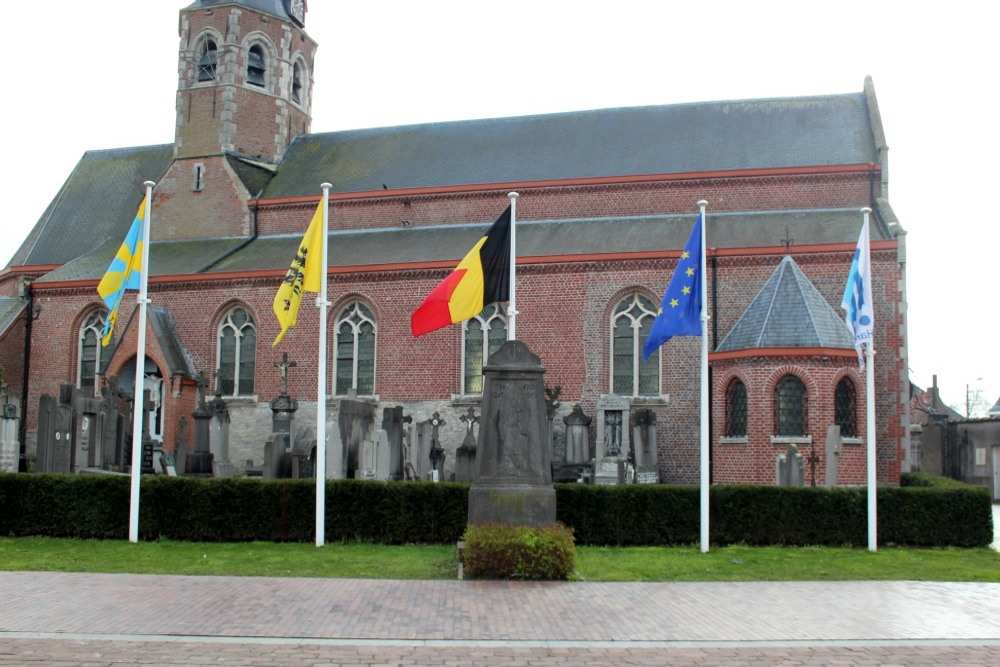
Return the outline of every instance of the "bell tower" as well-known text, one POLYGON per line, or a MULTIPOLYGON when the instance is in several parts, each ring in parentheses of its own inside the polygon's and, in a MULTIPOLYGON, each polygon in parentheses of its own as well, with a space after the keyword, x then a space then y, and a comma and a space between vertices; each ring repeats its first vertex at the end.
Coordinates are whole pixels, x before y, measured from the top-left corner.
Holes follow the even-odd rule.
POLYGON ((234 153, 268 163, 278 162, 294 135, 310 132, 313 67, 316 44, 305 32, 306 0, 197 0, 180 12, 180 38, 175 146, 175 158, 183 158, 234 153))

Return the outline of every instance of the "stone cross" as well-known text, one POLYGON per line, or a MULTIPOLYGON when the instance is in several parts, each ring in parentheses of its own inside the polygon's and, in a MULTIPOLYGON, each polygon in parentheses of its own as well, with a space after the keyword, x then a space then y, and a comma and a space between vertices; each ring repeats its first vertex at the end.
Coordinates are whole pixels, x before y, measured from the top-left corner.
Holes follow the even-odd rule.
POLYGON ((282 357, 282 361, 274 363, 273 366, 280 369, 282 377, 281 388, 281 395, 287 395, 287 381, 288 369, 297 366, 297 363, 293 361, 289 362, 287 358, 288 357, 287 352, 283 352, 282 357))
MULTIPOLYGON (((472 434, 474 425, 479 422, 479 416, 475 415, 474 408, 470 406, 467 413, 460 416, 461 421, 467 424, 467 439, 472 434)), ((435 432, 435 439, 436 437, 436 430, 435 432)))
POLYGON ((198 397, 198 406, 203 408, 206 406, 205 391, 209 383, 204 371, 199 371, 199 372, 196 378, 197 393, 198 397))
POLYGON ((433 468, 438 468, 439 461, 443 461, 444 455, 443 449, 439 444, 439 427, 445 425, 446 421, 440 417, 439 412, 434 412, 430 421, 432 428, 432 436, 431 447, 429 457, 433 468))

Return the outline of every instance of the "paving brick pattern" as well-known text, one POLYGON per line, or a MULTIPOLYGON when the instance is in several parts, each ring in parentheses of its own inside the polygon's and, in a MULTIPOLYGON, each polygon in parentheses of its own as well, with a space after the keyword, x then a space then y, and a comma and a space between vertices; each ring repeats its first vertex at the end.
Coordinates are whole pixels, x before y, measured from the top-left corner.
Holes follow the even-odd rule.
POLYGON ((914 582, 593 583, 557 583, 292 579, 0 572, 0 664, 91 665, 564 665, 1000 665, 1000 584, 914 582))

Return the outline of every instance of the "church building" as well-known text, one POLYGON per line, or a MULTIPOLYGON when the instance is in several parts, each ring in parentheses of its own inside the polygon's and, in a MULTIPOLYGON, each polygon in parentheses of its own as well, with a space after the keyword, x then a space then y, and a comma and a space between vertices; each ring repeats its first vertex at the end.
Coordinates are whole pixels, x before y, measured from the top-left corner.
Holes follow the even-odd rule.
MULTIPOLYGON (((775 484, 779 459, 794 445, 805 459, 805 484, 825 479, 827 427, 840 425, 839 484, 865 485, 865 446, 876 438, 879 484, 896 484, 910 463, 904 231, 888 203, 888 151, 871 78, 855 93, 610 109, 311 133, 313 86, 331 84, 332 73, 315 71, 316 42, 308 32, 304 0, 196 0, 180 10, 175 140, 167 145, 96 149, 86 152, 0 276, 0 349, 5 399, 17 412, 21 466, 36 454, 40 401, 73 384, 77 396, 99 398, 110 382, 131 395, 139 377, 152 398, 148 430, 167 452, 192 439, 191 425, 200 392, 221 397, 230 412, 229 453, 237 474, 260 465, 272 426, 271 402, 285 390, 297 401, 296 430, 316 434, 319 314, 312 294, 304 297, 296 326, 272 349, 280 329, 271 305, 321 198, 321 183, 329 182, 327 414, 333 419, 343 399, 368 401, 376 412, 399 407, 417 423, 437 414, 448 473, 468 427, 461 417, 482 407, 482 367, 507 336, 507 303, 492 304, 471 320, 413 338, 409 317, 501 214, 516 191, 517 337, 541 358, 553 410, 553 460, 565 458, 565 419, 577 406, 590 417, 608 395, 627 399, 633 429, 638 411, 654 423, 658 482, 696 485, 699 478, 699 337, 674 337, 643 361, 643 342, 698 214, 698 200, 707 200, 706 218, 711 480, 716 483, 775 484), (108 312, 96 289, 135 217, 148 181, 153 181, 147 338, 141 373, 137 368, 137 320, 130 292, 108 347, 100 344, 108 312), (875 332, 875 434, 865 431, 866 381, 839 306, 867 206, 870 223, 875 332)), ((595 456, 597 418, 589 430, 590 458, 595 456)))

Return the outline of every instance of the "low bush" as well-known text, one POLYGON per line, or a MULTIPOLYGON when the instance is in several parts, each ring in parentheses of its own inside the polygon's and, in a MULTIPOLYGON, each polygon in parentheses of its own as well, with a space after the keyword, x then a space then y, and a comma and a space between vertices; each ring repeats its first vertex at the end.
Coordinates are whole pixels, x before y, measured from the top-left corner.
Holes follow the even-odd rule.
POLYGON ((529 580, 565 580, 576 568, 576 553, 572 529, 561 523, 548 524, 542 527, 514 526, 495 522, 471 523, 463 534, 465 572, 469 577, 514 578, 529 580))

